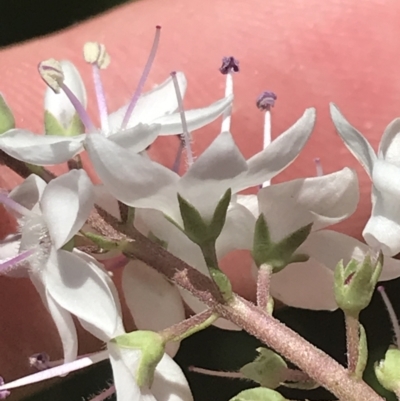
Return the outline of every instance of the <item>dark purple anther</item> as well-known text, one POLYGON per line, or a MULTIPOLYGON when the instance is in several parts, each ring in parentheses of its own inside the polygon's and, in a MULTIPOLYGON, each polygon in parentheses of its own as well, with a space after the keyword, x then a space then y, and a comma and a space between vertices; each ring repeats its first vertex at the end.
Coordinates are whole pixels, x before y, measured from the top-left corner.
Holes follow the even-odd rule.
POLYGON ((239 61, 232 56, 228 57, 223 57, 222 61, 222 65, 219 69, 221 73, 225 75, 233 71, 234 72, 239 72, 239 61))
MULTIPOLYGON (((1 390, 0 393, 0 400, 4 400, 5 399, 10 395, 10 391, 6 390, 1 390)), ((2 386, 6 383, 4 383, 4 380, 0 375, 0 386, 2 386)))
POLYGON ((256 102, 257 107, 261 110, 268 111, 270 111, 271 107, 274 107, 277 97, 275 93, 271 91, 264 91, 258 98, 256 102))

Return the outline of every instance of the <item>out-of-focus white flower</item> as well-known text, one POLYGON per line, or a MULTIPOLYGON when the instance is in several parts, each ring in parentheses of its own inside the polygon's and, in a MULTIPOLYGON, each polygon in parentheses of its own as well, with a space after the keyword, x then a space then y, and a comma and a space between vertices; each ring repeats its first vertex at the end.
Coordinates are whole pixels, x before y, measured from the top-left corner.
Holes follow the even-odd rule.
POLYGON ((372 180, 372 213, 363 231, 363 238, 373 249, 380 250, 386 255, 393 256, 400 252, 400 205, 398 200, 400 195, 400 118, 393 120, 386 128, 382 136, 377 154, 363 135, 347 121, 335 105, 331 103, 330 110, 332 119, 339 134, 347 147, 358 160, 372 180))

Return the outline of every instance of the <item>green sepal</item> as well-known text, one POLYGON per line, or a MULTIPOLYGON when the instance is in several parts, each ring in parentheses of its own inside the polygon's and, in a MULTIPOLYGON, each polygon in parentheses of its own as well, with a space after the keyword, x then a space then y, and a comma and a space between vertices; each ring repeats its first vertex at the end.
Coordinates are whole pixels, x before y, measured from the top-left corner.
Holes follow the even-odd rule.
POLYGON ((11 109, 10 109, 3 96, 0 93, 0 135, 11 129, 15 128, 15 119, 11 109))
POLYGON ((255 226, 252 256, 258 268, 263 264, 271 265, 273 273, 277 273, 291 263, 308 261, 308 255, 302 254, 295 254, 295 252, 299 247, 307 238, 311 231, 312 223, 300 228, 280 241, 275 243, 271 239, 269 229, 267 223, 263 214, 261 214, 257 220, 255 226))
POLYGON ((75 113, 71 120, 69 125, 66 131, 68 137, 69 136, 76 136, 85 133, 85 127, 77 113, 75 113))
POLYGON ((320 385, 316 382, 311 379, 307 381, 293 382, 288 382, 282 383, 283 386, 289 388, 297 389, 302 390, 313 390, 320 387, 320 385))
POLYGON ((263 387, 274 389, 280 386, 285 379, 285 375, 287 368, 287 364, 281 357, 271 350, 261 347, 256 350, 260 353, 259 354, 254 361, 242 367, 240 371, 245 377, 260 384, 263 387))
POLYGON ((225 301, 227 301, 227 302, 231 300, 233 296, 233 292, 231 283, 229 279, 225 273, 217 267, 208 266, 208 268, 210 275, 212 279, 218 287, 225 301))
POLYGON ((82 232, 82 233, 85 237, 89 239, 100 248, 108 251, 116 249, 121 249, 124 247, 125 243, 124 241, 114 241, 110 240, 107 238, 97 234, 90 232, 82 232))
POLYGON ((400 391, 400 350, 394 347, 388 349, 385 355, 385 358, 378 363, 375 364, 374 368, 376 376, 381 385, 386 389, 393 392, 397 392, 400 391))
POLYGON ((161 335, 155 332, 140 330, 118 336, 110 341, 114 343, 121 348, 136 349, 141 351, 141 356, 137 371, 135 375, 136 380, 139 387, 145 386, 150 388, 153 382, 155 370, 158 364, 164 355, 165 349, 164 341, 161 335))
POLYGON ((63 125, 53 114, 46 110, 45 109, 44 118, 45 135, 63 136, 68 137, 79 135, 85 133, 85 128, 79 116, 75 113, 70 122, 69 126, 66 129, 63 125))
POLYGON ((376 261, 372 262, 370 255, 367 255, 361 263, 352 259, 345 267, 342 260, 337 265, 334 272, 334 288, 335 298, 338 305, 345 313, 358 318, 359 313, 368 306, 370 302, 381 273, 383 264, 383 256, 381 252, 376 261))
POLYGON ((63 245, 61 249, 71 252, 72 252, 75 246, 75 237, 72 237, 67 243, 63 245))
POLYGON ((245 390, 241 392, 229 400, 232 401, 286 401, 287 399, 283 397, 280 393, 270 389, 262 387, 257 387, 259 388, 254 388, 245 390))
POLYGON ((208 228, 210 237, 211 236, 214 241, 219 237, 225 224, 227 212, 231 199, 232 190, 229 188, 224 194, 220 200, 215 210, 211 221, 208 228))
POLYGON ((357 378, 361 379, 365 370, 367 364, 368 358, 368 349, 366 333, 364 327, 360 323, 359 327, 360 333, 359 341, 358 354, 358 358, 356 368, 354 373, 357 378))

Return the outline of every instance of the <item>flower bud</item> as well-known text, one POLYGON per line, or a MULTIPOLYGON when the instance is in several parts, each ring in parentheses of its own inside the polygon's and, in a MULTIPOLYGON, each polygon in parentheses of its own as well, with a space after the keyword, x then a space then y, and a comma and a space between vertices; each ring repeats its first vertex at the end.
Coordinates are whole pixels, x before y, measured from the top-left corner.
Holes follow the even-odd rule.
POLYGON ((245 390, 241 392, 229 400, 232 401, 288 401, 281 394, 273 390, 267 388, 259 387, 245 390))
POLYGON ((5 101, 4 97, 0 93, 0 135, 9 130, 13 128, 15 128, 15 120, 13 114, 11 110, 5 101))
POLYGON ((393 392, 398 393, 400 390, 400 350, 396 348, 389 348, 385 355, 385 358, 378 363, 376 363, 374 368, 376 376, 381 385, 386 389, 393 392))
POLYGON ((370 255, 367 255, 361 263, 353 259, 345 267, 342 260, 338 263, 335 269, 334 278, 335 283, 334 288, 336 301, 339 307, 347 314, 357 317, 361 311, 369 305, 376 285, 379 279, 382 270, 383 262, 383 256, 381 252, 376 261, 372 261, 370 255))

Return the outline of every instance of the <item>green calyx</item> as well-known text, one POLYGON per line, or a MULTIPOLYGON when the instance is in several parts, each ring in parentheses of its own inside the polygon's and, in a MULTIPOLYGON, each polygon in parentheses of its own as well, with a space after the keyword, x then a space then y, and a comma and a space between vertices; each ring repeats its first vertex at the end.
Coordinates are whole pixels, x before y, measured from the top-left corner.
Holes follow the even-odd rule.
POLYGON ((241 392, 229 400, 232 401, 286 401, 287 399, 283 397, 280 393, 270 389, 261 387, 245 390, 241 392))
POLYGON ((0 135, 11 129, 15 128, 15 120, 12 111, 7 104, 3 96, 0 93, 0 135))
POLYGON ((385 358, 374 366, 375 373, 378 380, 383 387, 388 390, 397 393, 400 391, 400 350, 393 347, 388 350, 385 355, 385 358))
POLYGON ((68 137, 79 135, 85 133, 85 128, 83 124, 78 115, 79 114, 74 114, 74 115, 69 123, 68 127, 65 127, 53 114, 46 110, 44 116, 45 135, 63 136, 68 137))
POLYGON ((278 242, 273 242, 271 239, 269 229, 267 223, 263 214, 261 214, 257 220, 255 227, 252 256, 258 268, 259 267, 264 264, 271 266, 273 273, 279 272, 290 263, 303 262, 309 259, 308 255, 302 254, 296 254, 295 252, 299 247, 307 238, 311 231, 312 224, 302 227, 278 242))
POLYGON ((347 314, 357 317, 361 311, 369 305, 375 288, 381 274, 383 263, 383 256, 381 252, 376 261, 372 261, 370 255, 367 255, 361 263, 352 259, 345 267, 342 260, 337 265, 334 274, 334 289, 336 301, 339 307, 347 314))

